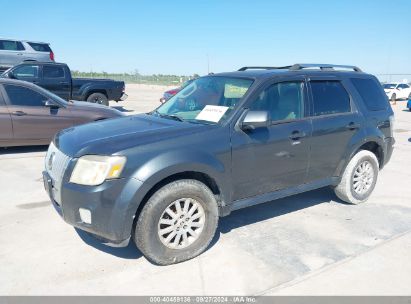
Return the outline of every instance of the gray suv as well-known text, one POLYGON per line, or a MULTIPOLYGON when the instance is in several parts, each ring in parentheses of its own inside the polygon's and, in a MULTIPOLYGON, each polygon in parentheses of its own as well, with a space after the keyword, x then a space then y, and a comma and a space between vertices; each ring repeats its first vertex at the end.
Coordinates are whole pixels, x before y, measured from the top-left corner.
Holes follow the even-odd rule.
POLYGON ((126 244, 131 237, 141 251, 149 260, 162 265, 176 263, 195 257, 207 248, 215 233, 219 217, 228 215, 231 211, 322 187, 331 186, 340 200, 353 204, 363 203, 369 198, 376 184, 379 172, 390 159, 393 149, 393 112, 381 86, 376 77, 362 72, 359 68, 346 66, 297 64, 285 67, 243 68, 238 71, 211 75, 196 79, 153 112, 70 128, 58 133, 51 144, 45 159, 44 185, 57 211, 67 223, 98 236, 107 242, 119 245, 126 244))
POLYGON ((48 43, 19 40, 5 39, 0 38, 0 71, 5 70, 16 65, 26 61, 53 62, 54 60, 54 54, 50 47, 48 43))

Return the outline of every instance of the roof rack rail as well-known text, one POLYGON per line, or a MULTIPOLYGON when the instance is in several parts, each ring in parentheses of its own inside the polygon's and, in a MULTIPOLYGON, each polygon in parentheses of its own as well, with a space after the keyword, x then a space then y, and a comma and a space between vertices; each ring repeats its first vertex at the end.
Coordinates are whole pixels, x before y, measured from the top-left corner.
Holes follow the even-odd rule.
POLYGON ((283 69, 287 69, 291 67, 291 66, 276 67, 260 66, 246 66, 241 68, 237 71, 244 71, 252 69, 259 69, 266 70, 283 69))
POLYGON ((361 72, 363 71, 359 68, 355 66, 345 65, 324 64, 323 64, 295 64, 290 67, 289 66, 289 70, 300 70, 306 68, 319 68, 322 70, 335 70, 335 68, 350 69, 351 69, 356 72, 361 72))

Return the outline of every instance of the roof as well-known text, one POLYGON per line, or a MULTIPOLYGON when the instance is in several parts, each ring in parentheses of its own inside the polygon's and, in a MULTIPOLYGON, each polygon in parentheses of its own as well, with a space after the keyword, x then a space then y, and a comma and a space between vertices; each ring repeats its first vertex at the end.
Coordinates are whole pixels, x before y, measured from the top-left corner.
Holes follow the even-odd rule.
POLYGON ((220 76, 235 77, 258 78, 264 78, 276 76, 307 75, 339 75, 343 74, 349 76, 367 75, 361 71, 358 67, 352 66, 339 65, 325 64, 295 64, 290 66, 278 67, 243 67, 237 71, 231 72, 227 72, 215 74, 220 76))
POLYGON ((26 42, 34 43, 45 44, 49 45, 51 43, 38 41, 28 40, 24 40, 12 38, 0 37, 0 40, 9 40, 13 41, 26 42))

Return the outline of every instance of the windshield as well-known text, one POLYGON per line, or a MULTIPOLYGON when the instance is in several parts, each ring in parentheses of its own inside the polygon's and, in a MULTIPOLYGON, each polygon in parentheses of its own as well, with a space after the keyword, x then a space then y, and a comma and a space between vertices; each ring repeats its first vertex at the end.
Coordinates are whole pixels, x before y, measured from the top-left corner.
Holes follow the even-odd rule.
POLYGON ((383 87, 385 89, 394 89, 396 86, 396 84, 392 84, 388 83, 389 84, 384 84, 383 87))
POLYGON ((207 76, 196 79, 152 113, 161 116, 183 121, 210 123, 220 123, 226 120, 253 83, 253 80, 248 79, 212 76, 207 76))

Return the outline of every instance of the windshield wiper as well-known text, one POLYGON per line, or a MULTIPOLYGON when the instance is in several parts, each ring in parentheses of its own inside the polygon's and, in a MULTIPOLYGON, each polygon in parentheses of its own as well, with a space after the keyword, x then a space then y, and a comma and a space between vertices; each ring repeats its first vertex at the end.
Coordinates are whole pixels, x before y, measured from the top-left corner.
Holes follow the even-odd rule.
POLYGON ((172 114, 163 114, 159 112, 157 111, 159 110, 156 110, 151 113, 154 113, 159 116, 163 118, 169 118, 182 122, 184 122, 184 120, 180 117, 176 115, 172 114))

